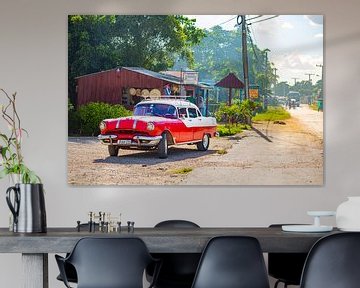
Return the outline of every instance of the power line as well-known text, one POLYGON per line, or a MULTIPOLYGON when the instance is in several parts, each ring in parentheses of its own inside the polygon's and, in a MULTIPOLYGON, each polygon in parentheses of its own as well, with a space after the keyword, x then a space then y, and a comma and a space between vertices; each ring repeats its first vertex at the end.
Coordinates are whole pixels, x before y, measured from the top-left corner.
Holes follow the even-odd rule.
POLYGON ((264 15, 257 15, 257 16, 247 19, 247 21, 248 21, 262 17, 264 15))
MULTIPOLYGON (((210 27, 210 29, 216 26, 220 26, 225 24, 237 18, 239 16, 235 16, 231 18, 218 24, 216 24, 210 27)), ((273 18, 278 17, 278 15, 274 15, 276 16, 273 16, 269 18, 256 21, 253 22, 246 25, 251 25, 251 24, 260 22, 268 20, 273 18)), ((258 15, 256 16, 255 16, 251 18, 247 19, 247 21, 248 21, 259 18, 265 16, 263 15, 258 15)), ((240 25, 238 24, 236 25, 234 26, 236 26, 240 25)))
POLYGON ((264 19, 263 19, 256 21, 253 22, 246 25, 250 25, 261 22, 272 19, 280 16, 278 15, 274 15, 274 16, 264 19))
POLYGON ((236 19, 238 17, 236 16, 234 17, 233 17, 225 21, 218 24, 212 26, 211 28, 215 27, 216 26, 220 26, 229 22, 232 20, 236 19))
POLYGON ((257 42, 257 41, 256 37, 255 32, 252 26, 250 26, 251 31, 251 35, 253 35, 254 41, 256 44, 257 42))
POLYGON ((249 28, 247 26, 248 33, 247 35, 250 41, 252 48, 253 51, 255 56, 256 61, 258 65, 260 64, 257 53, 255 47, 254 43, 253 42, 252 37, 251 37, 249 28))

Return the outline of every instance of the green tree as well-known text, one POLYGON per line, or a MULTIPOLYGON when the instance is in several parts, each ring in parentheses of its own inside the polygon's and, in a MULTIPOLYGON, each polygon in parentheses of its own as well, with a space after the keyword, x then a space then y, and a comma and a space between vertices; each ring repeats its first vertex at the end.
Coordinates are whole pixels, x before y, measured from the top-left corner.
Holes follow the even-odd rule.
POLYGON ((195 27, 195 22, 185 17, 176 15, 145 15, 127 16, 121 15, 116 17, 116 22, 115 26, 117 34, 112 40, 116 45, 116 49, 119 53, 119 57, 123 66, 137 66, 156 71, 163 70, 173 66, 176 56, 186 59, 192 65, 194 60, 192 50, 190 49, 193 45, 198 44, 205 35, 203 31, 195 27))
POLYGON ((290 87, 288 83, 286 81, 282 81, 282 82, 277 83, 275 90, 275 95, 280 96, 287 96, 289 91, 289 87, 290 87))
MULTIPOLYGON (((235 74, 239 79, 243 80, 242 46, 241 39, 241 33, 240 29, 232 30, 225 30, 220 26, 216 26, 206 31, 206 36, 199 45, 194 46, 194 53, 195 63, 194 67, 199 73, 200 79, 211 79, 216 82, 231 72, 235 74)), ((273 64, 267 60, 265 52, 269 52, 269 49, 262 50, 258 48, 252 40, 250 30, 248 36, 249 85, 260 85, 260 93, 265 93, 270 94, 270 89, 271 85, 275 80, 275 76, 273 72, 273 64), (265 83, 267 88, 262 88, 265 83)), ((178 61, 174 67, 176 69, 187 67, 188 64, 184 61, 178 61)), ((224 102, 227 96, 227 91, 223 91, 220 97, 224 102)))
POLYGON ((177 57, 186 59, 191 66, 194 62, 192 46, 198 44, 205 35, 202 29, 196 28, 194 20, 178 15, 106 15, 71 15, 68 19, 68 36, 69 94, 72 100, 75 95, 75 77, 86 74, 121 66, 137 66, 156 71, 164 70, 172 67, 177 57))
POLYGON ((76 83, 75 78, 82 75, 112 68, 116 65, 116 54, 115 47, 111 41, 115 21, 115 17, 111 16, 83 15, 70 15, 68 18, 68 91, 71 102, 74 102, 76 92, 75 91, 76 83))

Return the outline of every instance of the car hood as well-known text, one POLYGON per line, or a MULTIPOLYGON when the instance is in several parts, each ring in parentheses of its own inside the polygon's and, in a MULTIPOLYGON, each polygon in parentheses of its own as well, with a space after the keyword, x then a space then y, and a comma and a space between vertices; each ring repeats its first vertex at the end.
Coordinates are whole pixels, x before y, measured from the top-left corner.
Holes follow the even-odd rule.
POLYGON ((103 121, 109 122, 128 121, 135 121, 152 122, 160 122, 169 120, 173 120, 168 118, 155 116, 129 116, 125 117, 122 117, 114 119, 107 119, 103 121))
POLYGON ((127 116, 129 117, 124 117, 113 119, 105 119, 104 121, 106 124, 106 129, 101 133, 105 133, 110 131, 119 130, 131 130, 146 131, 147 129, 147 123, 151 122, 154 123, 164 123, 164 122, 168 123, 174 121, 174 119, 170 119, 162 117, 152 116, 127 116))

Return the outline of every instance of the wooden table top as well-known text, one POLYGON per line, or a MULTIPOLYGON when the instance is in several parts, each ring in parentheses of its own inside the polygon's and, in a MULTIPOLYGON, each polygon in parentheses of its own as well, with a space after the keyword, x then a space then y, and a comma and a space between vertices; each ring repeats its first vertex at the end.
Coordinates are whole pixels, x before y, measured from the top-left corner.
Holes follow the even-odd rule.
POLYGON ((305 233, 283 232, 280 227, 270 228, 265 227, 251 228, 236 227, 222 228, 139 228, 135 227, 134 232, 128 232, 126 227, 120 232, 105 233, 100 231, 94 232, 84 231, 78 232, 76 228, 48 228, 48 233, 31 233, 23 234, 10 232, 5 228, 0 228, 0 253, 61 253, 70 252, 79 239, 85 237, 139 237, 145 242, 150 252, 155 253, 201 253, 208 240, 213 237, 224 235, 234 235, 251 236, 258 239, 262 248, 263 252, 308 252, 314 243, 323 236, 340 232, 336 229, 329 233, 305 233))

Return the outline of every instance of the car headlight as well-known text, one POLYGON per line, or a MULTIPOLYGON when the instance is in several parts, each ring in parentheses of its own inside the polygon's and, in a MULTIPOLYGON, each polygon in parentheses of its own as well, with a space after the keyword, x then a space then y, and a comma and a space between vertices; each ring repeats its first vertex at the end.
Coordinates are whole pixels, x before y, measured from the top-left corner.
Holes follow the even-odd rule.
POLYGON ((99 125, 100 132, 101 131, 102 131, 106 129, 106 122, 102 121, 99 125))
POLYGON ((147 130, 152 131, 154 130, 155 126, 153 122, 148 122, 147 125, 147 130))

